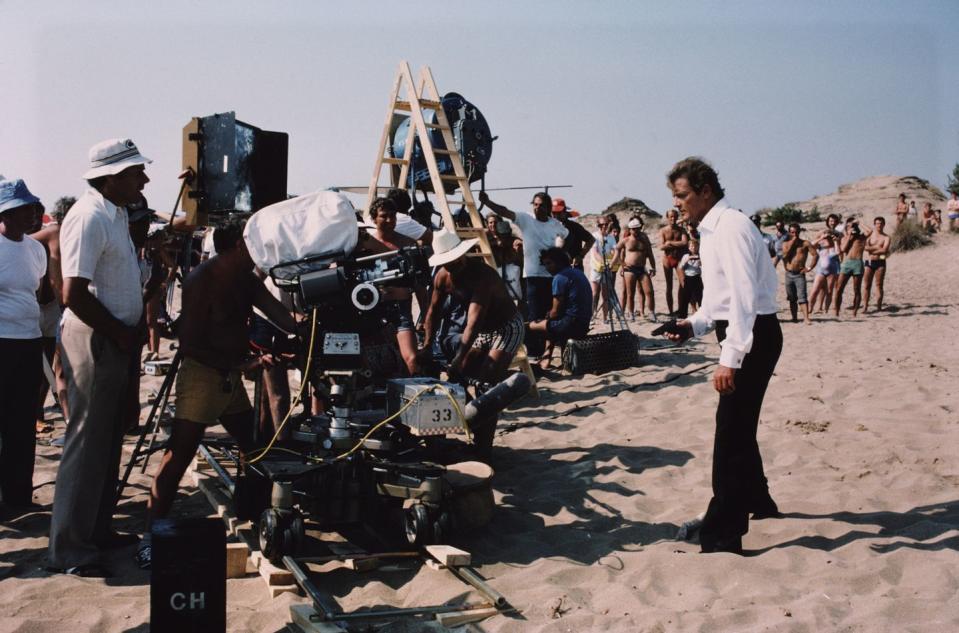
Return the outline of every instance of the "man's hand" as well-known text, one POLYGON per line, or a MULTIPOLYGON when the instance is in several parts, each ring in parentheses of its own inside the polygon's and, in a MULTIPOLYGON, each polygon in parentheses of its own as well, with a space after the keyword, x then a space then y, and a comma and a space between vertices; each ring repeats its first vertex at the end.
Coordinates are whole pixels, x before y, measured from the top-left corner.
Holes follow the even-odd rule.
POLYGON ((713 376, 713 384, 716 391, 722 395, 729 395, 735 391, 735 379, 736 369, 718 365, 713 376))
POLYGON ((481 191, 479 194, 479 199, 480 203, 484 205, 488 204, 490 200, 489 197, 485 191, 481 191))
POLYGON ((683 333, 671 332, 664 332, 663 335, 672 342, 681 343, 693 337, 692 327, 689 321, 684 319, 676 322, 676 327, 682 329, 683 333))

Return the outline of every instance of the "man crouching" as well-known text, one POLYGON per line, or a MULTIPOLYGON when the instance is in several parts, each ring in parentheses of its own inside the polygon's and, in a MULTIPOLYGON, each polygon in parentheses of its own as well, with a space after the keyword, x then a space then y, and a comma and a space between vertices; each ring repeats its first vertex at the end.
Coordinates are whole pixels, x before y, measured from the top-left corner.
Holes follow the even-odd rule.
MULTIPOLYGON (((245 362, 248 350, 248 322, 254 305, 280 328, 293 333, 296 326, 291 314, 269 292, 253 272, 253 263, 242 236, 243 222, 233 221, 215 230, 213 238, 217 255, 201 264, 188 275, 183 285, 182 307, 178 331, 181 361, 175 384, 176 410, 168 446, 152 485, 148 511, 148 524, 169 514, 180 480, 193 458, 208 426, 219 423, 237 440, 240 450, 246 452, 251 448, 254 413, 242 382, 242 373, 260 361, 245 362)), ((148 531, 137 553, 137 563, 142 568, 149 568, 151 560, 151 545, 148 531)))

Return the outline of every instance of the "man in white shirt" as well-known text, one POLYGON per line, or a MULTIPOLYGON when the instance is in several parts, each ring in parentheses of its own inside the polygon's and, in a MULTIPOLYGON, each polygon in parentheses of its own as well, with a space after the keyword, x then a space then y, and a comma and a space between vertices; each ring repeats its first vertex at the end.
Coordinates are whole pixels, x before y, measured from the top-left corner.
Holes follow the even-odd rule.
MULTIPOLYGON (((524 269, 523 274, 526 281, 526 297, 529 322, 541 320, 545 318, 552 305, 552 277, 541 262, 541 254, 549 248, 562 247, 569 232, 563 224, 551 217, 552 203, 551 197, 543 192, 535 193, 532 200, 533 214, 517 213, 490 200, 486 192, 481 192, 479 196, 480 202, 490 208, 494 213, 515 223, 522 233, 524 260, 524 269)), ((545 341, 535 337, 527 341, 529 356, 538 356, 543 352, 545 341)))
POLYGON ((110 524, 116 505, 116 491, 124 427, 124 405, 132 358, 145 334, 140 270, 129 230, 126 206, 140 200, 145 183, 149 182, 144 165, 152 161, 142 156, 131 139, 113 139, 96 144, 89 152, 90 168, 84 175, 90 187, 69 211, 60 232, 64 301, 68 309, 63 320, 60 345, 70 405, 66 437, 56 482, 49 548, 51 570, 80 576, 105 577, 111 573, 98 563, 100 550, 135 544, 138 537, 113 531, 110 524))
POLYGON ((668 334, 676 342, 705 334, 715 328, 721 345, 720 360, 713 376, 713 384, 720 397, 717 410, 712 477, 713 495, 700 528, 700 542, 704 553, 724 551, 742 554, 742 535, 748 531, 749 512, 754 519, 780 516, 777 506, 770 496, 756 439, 759 416, 765 391, 782 349, 782 335, 776 312, 777 275, 760 232, 744 213, 725 204, 724 192, 712 167, 699 158, 688 158, 674 165, 668 176, 675 204, 692 225, 699 225, 704 295, 701 307, 687 319, 677 323, 682 333, 668 334))

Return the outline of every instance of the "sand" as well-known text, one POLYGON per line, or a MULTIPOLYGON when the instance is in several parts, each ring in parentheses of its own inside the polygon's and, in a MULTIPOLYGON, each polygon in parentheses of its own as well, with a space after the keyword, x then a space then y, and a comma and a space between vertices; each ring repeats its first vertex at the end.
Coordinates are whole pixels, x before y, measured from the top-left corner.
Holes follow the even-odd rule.
MULTIPOLYGON (((931 247, 890 258, 885 312, 852 318, 817 318, 813 325, 784 323, 785 347, 763 409, 759 440, 772 492, 786 518, 752 522, 743 543, 748 555, 700 554, 696 545, 672 540, 680 524, 702 512, 710 495, 711 446, 716 395, 708 381, 719 351, 713 339, 679 348, 648 338, 652 323, 633 326, 643 338, 642 366, 615 374, 572 379, 558 376, 540 382, 541 400, 503 415, 494 453, 496 512, 486 534, 460 536, 454 543, 472 552, 477 569, 522 612, 520 616, 497 616, 481 624, 486 631, 943 631, 959 629, 959 488, 955 449, 959 444, 959 400, 955 383, 959 368, 955 329, 959 292, 957 284, 959 237, 946 234, 931 247)), ((0 526, 0 632, 149 630, 149 575, 134 568, 130 549, 108 559, 119 575, 107 581, 52 575, 42 570, 59 448, 38 447, 35 499, 46 509, 0 526)), ((440 572, 424 569, 392 576, 374 572, 360 578, 337 573, 325 579, 345 607, 434 603, 467 593, 440 572)), ((259 576, 227 581, 229 631, 282 631, 291 605, 306 599, 288 594, 272 600, 259 576)), ((140 527, 149 477, 136 476, 120 506, 119 528, 140 527)), ((179 506, 185 514, 209 512, 197 490, 184 486, 179 506)), ((144 380, 144 393, 158 380, 144 380)), ((658 279, 657 301, 665 305, 658 279)))

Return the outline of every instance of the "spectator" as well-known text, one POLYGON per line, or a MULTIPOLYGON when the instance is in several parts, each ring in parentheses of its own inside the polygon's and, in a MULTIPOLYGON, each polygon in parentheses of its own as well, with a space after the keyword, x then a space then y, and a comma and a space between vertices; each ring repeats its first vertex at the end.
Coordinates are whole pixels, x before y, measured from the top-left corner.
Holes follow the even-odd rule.
POLYGON ((116 491, 124 427, 124 408, 130 376, 131 358, 144 334, 142 292, 139 266, 129 230, 126 206, 138 201, 146 183, 145 164, 150 162, 130 139, 112 139, 94 145, 89 152, 90 168, 84 175, 90 187, 71 209, 60 231, 66 312, 63 322, 60 343, 70 404, 66 438, 56 483, 50 538, 51 571, 87 577, 109 577, 111 572, 100 563, 100 550, 136 544, 136 535, 113 532, 111 523, 117 500, 116 491))
POLYGON ((589 329, 589 325, 592 314, 592 293, 589 282, 581 271, 571 267, 568 255, 563 248, 554 247, 543 252, 541 259, 544 266, 552 275, 552 305, 545 319, 530 323, 530 330, 544 333, 547 341, 547 348, 539 364, 542 369, 549 368, 554 344, 564 345, 567 340, 585 337, 589 329))
MULTIPOLYGON (((551 217, 552 200, 548 194, 542 192, 534 194, 532 201, 533 215, 515 212, 490 200, 486 192, 480 192, 479 197, 480 201, 495 213, 515 223, 522 233, 524 256, 524 277, 526 281, 526 297, 528 312, 528 319, 532 321, 544 318, 550 307, 551 276, 541 263, 540 256, 542 252, 555 246, 561 247, 569 233, 568 229, 559 222, 551 217)), ((530 356, 539 356, 543 350, 542 342, 532 338, 526 343, 530 356)))
POLYGON ((952 230, 956 229, 959 218, 959 192, 955 191, 951 192, 952 198, 947 203, 947 216, 949 223, 949 229, 952 230))
POLYGON ((670 315, 674 314, 673 288, 673 270, 677 268, 681 259, 687 248, 689 237, 688 232, 679 225, 679 212, 674 208, 666 212, 667 224, 660 231, 660 248, 663 252, 662 261, 663 274, 665 282, 665 286, 667 309, 670 315))
POLYGON ((556 198, 553 202, 552 209, 553 217, 561 223, 569 232, 563 247, 569 256, 573 267, 583 271, 583 260, 591 248, 595 240, 592 234, 584 227, 574 220, 563 198, 556 198))
POLYGON ((41 374, 42 352, 39 305, 36 297, 47 268, 46 254, 42 245, 25 233, 34 225, 40 208, 39 201, 29 190, 22 179, 0 181, 0 494, 7 511, 19 512, 32 508, 33 478, 36 433, 34 415, 41 374))
POLYGON ((615 281, 613 265, 616 258, 617 241, 612 233, 616 219, 614 214, 608 214, 600 217, 597 223, 597 231, 593 234, 595 239, 590 254, 590 274, 591 292, 593 305, 592 312, 595 313, 601 298, 602 303, 604 322, 609 319, 609 293, 615 293, 615 281))

